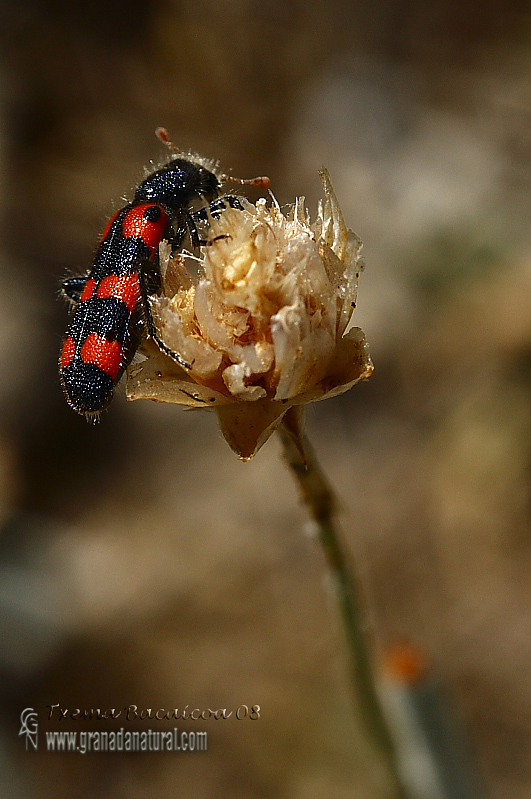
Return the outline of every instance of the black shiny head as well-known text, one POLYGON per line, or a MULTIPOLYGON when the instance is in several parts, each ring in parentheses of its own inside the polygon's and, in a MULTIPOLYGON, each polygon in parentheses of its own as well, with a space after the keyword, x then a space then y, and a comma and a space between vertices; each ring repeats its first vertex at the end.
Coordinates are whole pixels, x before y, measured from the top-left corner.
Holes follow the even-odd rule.
POLYGON ((204 198, 209 201, 216 198, 220 192, 221 185, 216 175, 201 165, 182 158, 176 158, 162 168, 148 176, 139 186, 135 194, 135 201, 141 201, 156 202, 176 210, 188 207, 195 198, 204 198))

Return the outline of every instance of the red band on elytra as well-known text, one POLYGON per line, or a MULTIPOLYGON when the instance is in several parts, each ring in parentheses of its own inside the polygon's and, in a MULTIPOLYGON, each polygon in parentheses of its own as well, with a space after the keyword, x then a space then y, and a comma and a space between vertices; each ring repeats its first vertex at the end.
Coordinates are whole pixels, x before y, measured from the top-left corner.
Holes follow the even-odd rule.
POLYGON ((122 347, 118 341, 109 341, 95 333, 90 333, 82 346, 80 354, 82 359, 85 364, 92 364, 98 367, 114 381, 117 377, 122 363, 122 347))
POLYGON ((120 276, 112 274, 102 279, 98 287, 96 294, 97 297, 105 299, 111 297, 115 297, 121 299, 125 304, 131 313, 134 311, 140 294, 140 286, 138 273, 134 273, 126 276, 120 276))
POLYGON ((154 256, 163 237, 167 227, 168 222, 166 213, 162 207, 152 203, 135 206, 127 213, 123 222, 122 228, 124 236, 128 238, 132 237, 136 237, 141 239, 151 251, 151 256, 154 256), (151 221, 144 216, 145 212, 152 207, 161 209, 161 215, 157 221, 151 221))
POLYGON ((96 283, 96 280, 92 279, 87 279, 83 292, 81 296, 81 301, 83 302, 88 300, 92 297, 96 283))
POLYGON ((61 357, 61 370, 63 371, 69 366, 73 359, 75 355, 76 349, 76 345, 75 341, 72 337, 68 337, 65 341, 63 347, 61 357))

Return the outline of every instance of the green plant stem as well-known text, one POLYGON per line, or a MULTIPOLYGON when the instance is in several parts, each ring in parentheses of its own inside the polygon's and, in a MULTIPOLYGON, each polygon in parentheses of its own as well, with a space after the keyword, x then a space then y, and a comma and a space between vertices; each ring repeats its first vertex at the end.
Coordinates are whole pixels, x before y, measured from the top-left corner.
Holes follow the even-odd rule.
POLYGON ((395 747, 378 696, 368 647, 364 632, 367 627, 366 618, 360 592, 348 568, 336 520, 336 501, 332 488, 320 467, 310 443, 303 431, 303 409, 295 406, 286 413, 279 428, 279 432, 283 443, 285 457, 298 483, 303 499, 318 530, 318 536, 323 549, 335 590, 335 594, 346 632, 355 696, 365 733, 384 761, 394 785, 394 794, 397 798, 406 799, 407 795, 400 778, 395 747))

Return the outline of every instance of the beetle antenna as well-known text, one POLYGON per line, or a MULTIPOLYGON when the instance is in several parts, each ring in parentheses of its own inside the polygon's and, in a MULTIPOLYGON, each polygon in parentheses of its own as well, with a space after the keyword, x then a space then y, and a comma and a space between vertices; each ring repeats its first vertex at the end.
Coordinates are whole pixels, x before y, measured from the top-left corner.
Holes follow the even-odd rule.
POLYGON ((269 177, 265 176, 261 176, 251 179, 243 179, 228 175, 223 174, 219 176, 221 182, 230 182, 237 183, 241 185, 248 185, 252 186, 265 188, 269 188, 271 182, 269 177))
POLYGON ((169 133, 166 128, 162 127, 158 127, 154 133, 157 137, 171 152, 182 155, 186 154, 171 141, 169 133))
MULTIPOLYGON (((237 183, 241 185, 247 185, 264 188, 269 188, 271 182, 269 177, 265 176, 261 176, 251 179, 243 179, 224 174, 219 175, 219 180, 224 183, 227 182, 237 183)), ((171 152, 182 155, 187 155, 171 141, 169 133, 165 127, 158 127, 155 132, 157 137, 171 152)))

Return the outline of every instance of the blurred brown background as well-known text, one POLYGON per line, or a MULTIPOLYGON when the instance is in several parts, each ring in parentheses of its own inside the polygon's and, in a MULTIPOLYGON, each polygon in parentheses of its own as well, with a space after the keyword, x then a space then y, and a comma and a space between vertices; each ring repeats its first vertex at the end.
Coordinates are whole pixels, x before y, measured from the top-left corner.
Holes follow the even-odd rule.
POLYGON ((165 124, 178 146, 216 158, 236 175, 269 174, 280 204, 304 193, 313 211, 319 195, 318 166, 328 166, 347 222, 362 237, 367 268, 360 280, 358 322, 367 334, 376 368, 371 381, 309 411, 309 433, 343 503, 343 526, 367 593, 380 649, 400 640, 413 640, 429 659, 466 734, 489 797, 523 799, 531 794, 531 336, 530 133, 531 7, 520 0, 449 1, 237 0, 67 2, 63 0, 23 0, 3 7, 0 95, 1 267, 0 508, 0 611, 3 629, 0 657, 0 797, 154 797, 383 797, 350 709, 342 646, 317 545, 302 534, 306 519, 273 438, 250 464, 240 463, 221 438, 212 415, 148 403, 127 403, 121 391, 98 427, 91 427, 66 407, 55 366, 68 311, 55 297, 61 275, 85 271, 106 221, 143 175, 144 167, 165 157, 152 131, 165 124), (259 722, 208 722, 209 751, 206 755, 59 755, 27 753, 18 734, 20 710, 55 703, 65 707, 235 707, 243 703, 263 706, 259 722))

